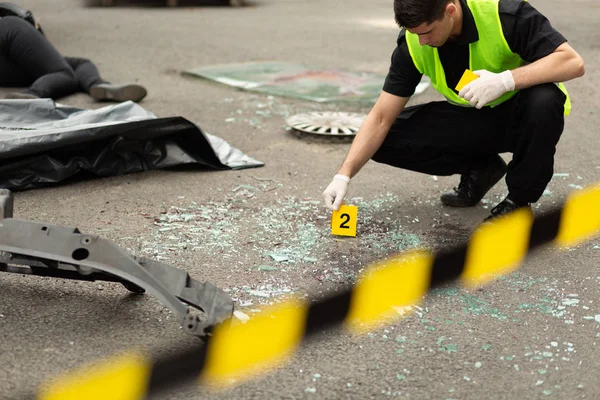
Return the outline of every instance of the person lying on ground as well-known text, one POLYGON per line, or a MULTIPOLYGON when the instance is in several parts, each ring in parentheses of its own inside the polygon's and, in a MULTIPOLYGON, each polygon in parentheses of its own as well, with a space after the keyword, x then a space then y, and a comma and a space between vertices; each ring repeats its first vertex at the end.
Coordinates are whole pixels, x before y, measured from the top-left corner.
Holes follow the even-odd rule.
POLYGON ((147 91, 143 86, 136 84, 113 84, 101 78, 97 68, 91 61, 83 58, 63 57, 47 39, 38 24, 27 20, 13 14, 0 17, 0 87, 28 87, 24 91, 9 93, 5 98, 12 99, 26 99, 45 98, 58 99, 79 92, 85 92, 98 101, 116 101, 120 102, 129 100, 137 102, 143 99, 147 95, 147 91))

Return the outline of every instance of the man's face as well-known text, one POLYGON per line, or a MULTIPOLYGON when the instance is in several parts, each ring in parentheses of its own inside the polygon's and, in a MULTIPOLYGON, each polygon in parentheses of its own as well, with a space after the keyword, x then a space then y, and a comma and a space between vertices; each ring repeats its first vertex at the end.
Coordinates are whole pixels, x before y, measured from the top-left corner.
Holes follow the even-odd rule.
MULTIPOLYGON (((429 23, 424 23, 414 28, 406 29, 410 32, 418 35, 420 44, 432 47, 439 47, 445 44, 451 35, 454 25, 454 18, 453 20, 454 10, 450 11, 447 9, 442 19, 429 23)), ((454 8, 454 5, 450 6, 454 8)))

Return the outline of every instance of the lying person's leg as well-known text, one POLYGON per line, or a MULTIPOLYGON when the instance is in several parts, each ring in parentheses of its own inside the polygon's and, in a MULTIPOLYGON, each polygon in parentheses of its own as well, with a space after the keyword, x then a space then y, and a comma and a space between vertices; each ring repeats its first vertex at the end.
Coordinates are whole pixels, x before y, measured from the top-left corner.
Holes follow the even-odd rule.
POLYGON ((143 86, 136 84, 112 84, 102 79, 96 66, 89 60, 81 58, 65 57, 75 72, 80 89, 85 92, 90 94, 95 100, 102 101, 112 100, 113 101, 125 101, 129 100, 137 102, 141 100, 147 95, 147 91, 143 86))
POLYGON ((16 67, 20 70, 20 74, 9 74, 0 77, 0 84, 5 87, 30 86, 25 92, 12 94, 6 97, 20 98, 39 97, 56 99, 73 93, 77 91, 77 84, 73 70, 62 56, 51 44, 48 40, 29 23, 18 17, 9 16, 0 18, 0 50, 3 55, 1 62, 6 64, 0 68, 10 70, 16 67))
MULTIPOLYGON (((13 60, 4 54, 0 53, 0 87, 27 87, 32 83, 31 79, 19 65, 14 63, 13 60)), ((7 98, 38 98, 35 95, 22 92, 16 92, 8 94, 7 98)))

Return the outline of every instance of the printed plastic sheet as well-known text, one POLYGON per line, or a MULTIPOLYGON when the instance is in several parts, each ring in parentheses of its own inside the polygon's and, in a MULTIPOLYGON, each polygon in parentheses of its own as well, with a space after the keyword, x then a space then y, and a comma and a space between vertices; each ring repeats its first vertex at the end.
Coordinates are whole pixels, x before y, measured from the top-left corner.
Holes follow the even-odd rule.
MULTIPOLYGON (((328 102, 375 103, 381 92, 386 77, 374 73, 346 71, 334 69, 325 69, 316 67, 285 62, 250 62, 244 63, 206 66, 190 69, 182 73, 185 75, 203 78, 245 90, 324 103, 328 102)), ((425 91, 430 85, 428 78, 424 78, 416 88, 415 94, 419 94, 425 91)))

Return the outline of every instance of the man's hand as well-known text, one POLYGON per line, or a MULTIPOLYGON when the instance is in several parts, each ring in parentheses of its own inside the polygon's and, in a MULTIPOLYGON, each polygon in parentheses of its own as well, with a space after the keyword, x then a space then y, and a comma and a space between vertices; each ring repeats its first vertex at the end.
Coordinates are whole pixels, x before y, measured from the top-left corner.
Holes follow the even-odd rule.
POLYGON ((497 99, 506 93, 515 89, 515 84, 512 72, 508 70, 498 74, 490 72, 486 70, 478 70, 473 72, 480 77, 469 83, 459 92, 459 96, 468 101, 473 106, 480 109, 487 104, 497 99))
POLYGON ((325 204, 331 211, 338 211, 349 186, 350 178, 356 175, 382 144, 392 125, 405 106, 409 99, 408 97, 399 97, 382 91, 376 103, 367 116, 356 135, 345 159, 331 183, 323 193, 325 204))
POLYGON ((332 181, 323 193, 325 204, 330 210, 334 211, 338 210, 347 192, 350 180, 349 176, 339 175, 335 175, 332 181))

